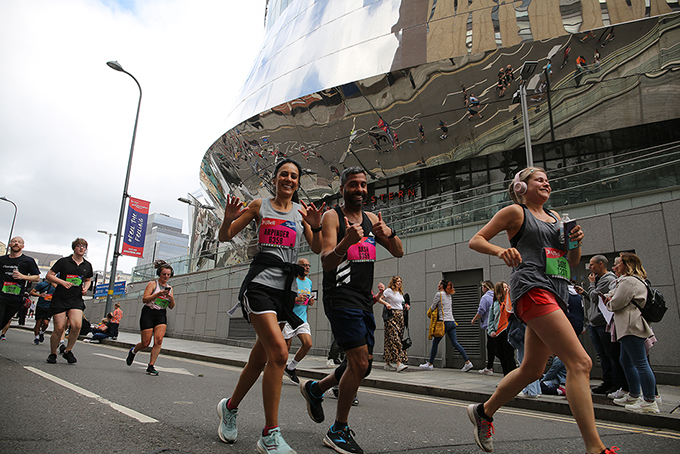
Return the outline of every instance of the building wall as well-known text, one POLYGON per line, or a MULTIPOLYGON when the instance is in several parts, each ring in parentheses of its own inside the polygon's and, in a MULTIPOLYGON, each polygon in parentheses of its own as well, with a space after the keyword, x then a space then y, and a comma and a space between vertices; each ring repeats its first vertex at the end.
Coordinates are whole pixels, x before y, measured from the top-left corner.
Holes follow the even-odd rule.
MULTIPOLYGON (((662 321, 653 327, 658 341, 651 351, 650 359, 659 382, 680 385, 680 359, 675 350, 680 338, 677 328, 680 317, 679 307, 680 275, 674 272, 680 265, 680 191, 669 191, 652 197, 627 198, 600 205, 569 206, 569 214, 581 224, 586 235, 583 245, 582 265, 594 254, 611 254, 630 249, 639 255, 653 285, 661 290, 670 308, 662 321)), ((467 243, 481 225, 473 225, 462 228, 450 229, 403 238, 406 255, 400 259, 393 258, 380 248, 375 268, 375 283, 386 282, 394 275, 402 276, 405 291, 411 295, 410 334, 414 344, 409 351, 409 364, 416 365, 428 357, 431 344, 427 339, 427 320, 425 313, 436 291, 437 283, 444 275, 453 276, 478 272, 484 279, 509 281, 510 269, 494 257, 479 254, 469 249, 467 243)), ((254 332, 240 316, 240 311, 232 318, 226 312, 235 304, 239 288, 247 270, 245 265, 176 276, 172 280, 177 302, 176 308, 169 312, 167 336, 248 346, 254 342, 254 332)), ((309 321, 312 328, 313 354, 325 355, 331 342, 330 327, 321 303, 309 308, 309 321)), ((124 314, 121 330, 137 332, 141 307, 141 294, 146 282, 131 284, 128 289, 130 296, 120 300, 124 314)), ((478 304, 478 298, 467 301, 465 307, 454 310, 464 342, 473 342, 479 330, 469 325, 471 320, 460 317, 461 312, 472 313, 478 304)), ((447 341, 440 344, 437 363, 456 368, 462 367, 462 360, 447 341)), ((307 255, 312 265, 311 278, 321 297, 321 265, 318 255, 307 255)), ((384 336, 379 305, 375 310, 378 329, 376 333, 376 358, 380 361, 384 336)), ((473 345, 463 343, 463 347, 481 352, 471 358, 475 365, 483 365, 485 350, 481 344, 473 345)), ((92 319, 102 317, 104 303, 89 304, 85 315, 92 319)), ((580 338, 597 363, 589 338, 585 333, 580 338)), ((493 242, 507 247, 508 240, 500 234, 493 242)), ((599 368, 595 365, 592 376, 598 376, 599 368)), ((580 266, 576 274, 585 272, 580 266)))

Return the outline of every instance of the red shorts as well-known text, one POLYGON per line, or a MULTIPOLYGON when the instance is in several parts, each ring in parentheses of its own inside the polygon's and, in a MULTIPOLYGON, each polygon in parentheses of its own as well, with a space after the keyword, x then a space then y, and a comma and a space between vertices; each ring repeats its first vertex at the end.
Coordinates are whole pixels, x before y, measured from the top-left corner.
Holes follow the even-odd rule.
POLYGON ((547 290, 539 288, 533 288, 523 295, 514 305, 514 311, 517 317, 525 323, 531 320, 561 309, 554 294, 547 290))

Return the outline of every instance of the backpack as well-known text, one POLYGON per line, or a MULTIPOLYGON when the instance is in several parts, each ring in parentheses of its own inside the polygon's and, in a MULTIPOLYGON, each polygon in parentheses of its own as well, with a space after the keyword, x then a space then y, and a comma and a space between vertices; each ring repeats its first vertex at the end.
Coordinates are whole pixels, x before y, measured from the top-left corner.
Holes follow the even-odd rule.
POLYGON ((645 305, 642 309, 635 301, 631 301, 640 311, 644 319, 649 323, 657 323, 661 321, 667 309, 665 299, 658 289, 651 287, 650 283, 636 276, 642 283, 644 283, 647 289, 647 296, 645 305))

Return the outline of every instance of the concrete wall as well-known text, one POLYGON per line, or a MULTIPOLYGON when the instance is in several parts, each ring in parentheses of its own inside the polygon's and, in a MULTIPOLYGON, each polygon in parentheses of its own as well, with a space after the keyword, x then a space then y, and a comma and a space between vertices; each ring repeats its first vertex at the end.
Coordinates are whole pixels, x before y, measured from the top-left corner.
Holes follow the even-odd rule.
MULTIPOLYGON (((604 203, 569 207, 568 212, 572 218, 578 219, 586 235, 582 250, 584 258, 600 253, 611 254, 631 249, 639 255, 653 285, 661 290, 669 306, 664 320, 653 327, 658 341, 650 353, 651 362, 660 383, 680 384, 680 359, 675 350, 680 341, 677 327, 680 320, 679 307, 680 273, 674 273, 674 268, 680 268, 680 193, 670 191, 649 196, 616 200, 604 203)), ((469 249, 467 242, 480 226, 475 225, 404 237, 406 255, 398 260, 380 248, 375 268, 375 282, 387 283, 392 275, 400 275, 412 301, 410 334, 414 344, 409 351, 409 364, 415 366, 428 357, 431 343, 427 339, 426 309, 444 273, 467 270, 482 269, 484 278, 494 281, 509 280, 510 269, 496 258, 479 254, 469 249)), ((236 302, 239 287, 247 269, 246 265, 172 277, 171 282, 175 292, 176 308, 169 312, 167 336, 206 341, 250 346, 254 340, 253 329, 245 325, 238 311, 232 319, 227 312, 236 302)), ((309 321, 313 330, 313 354, 325 355, 331 342, 330 327, 320 302, 309 308, 309 321)), ((118 300, 125 314, 120 325, 123 331, 139 332, 139 316, 141 309, 141 293, 147 283, 136 283, 129 286, 129 296, 118 300)), ((448 367, 462 367, 462 360, 458 354, 453 355, 451 344, 447 341, 440 344, 437 362, 448 367)), ((376 306, 375 312, 378 328, 376 335, 376 360, 381 358, 384 337, 381 318, 382 306, 376 306)), ((309 255, 312 271, 310 276, 321 297, 321 265, 317 255, 309 255)), ((101 317, 104 311, 104 302, 89 303, 85 315, 93 320, 101 317)), ((587 334, 581 336, 582 341, 597 362, 587 334)), ((506 236, 500 234, 493 241, 500 245, 508 246, 506 236)), ((476 366, 483 367, 482 358, 471 357, 476 366)), ((458 323, 469 325, 470 321, 457 319, 458 323)), ((598 366, 593 369, 593 376, 599 376, 598 366)), ((477 300, 469 302, 476 307, 477 300)))

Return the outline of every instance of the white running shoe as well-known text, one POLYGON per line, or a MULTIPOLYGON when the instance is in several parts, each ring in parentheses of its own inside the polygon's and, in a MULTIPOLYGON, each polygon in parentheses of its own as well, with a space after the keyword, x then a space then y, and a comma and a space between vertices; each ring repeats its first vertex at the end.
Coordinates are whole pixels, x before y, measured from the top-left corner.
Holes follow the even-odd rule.
POLYGON ((336 365, 333 359, 328 359, 326 363, 326 367, 329 368, 335 369, 336 367, 336 365))
POLYGON ((426 362, 427 363, 420 364, 419 367, 420 369, 427 370, 433 370, 433 365, 426 362))
POLYGON ((463 368, 460 370, 463 372, 467 372, 473 368, 473 364, 471 362, 467 362, 469 363, 464 364, 463 368))
POLYGON ((397 372, 401 372, 407 369, 408 367, 407 365, 402 363, 396 368, 397 372))
POLYGON ((626 410, 627 410, 639 413, 654 413, 652 414, 660 413, 660 411, 656 402, 657 401, 648 402, 641 398, 639 398, 635 403, 631 404, 625 406, 626 410))
POLYGON ((627 393, 622 390, 622 388, 619 388, 619 389, 613 392, 608 394, 607 397, 611 399, 616 399, 621 398, 627 394, 627 393))
POLYGON ((627 394, 622 397, 617 399, 613 399, 613 403, 620 406, 624 406, 635 403, 639 400, 641 400, 641 397, 634 397, 629 395, 631 394, 627 394))
POLYGON ((484 369, 478 371, 479 374, 486 375, 493 375, 493 369, 484 368, 484 369))

